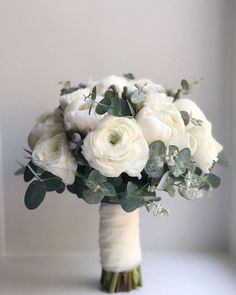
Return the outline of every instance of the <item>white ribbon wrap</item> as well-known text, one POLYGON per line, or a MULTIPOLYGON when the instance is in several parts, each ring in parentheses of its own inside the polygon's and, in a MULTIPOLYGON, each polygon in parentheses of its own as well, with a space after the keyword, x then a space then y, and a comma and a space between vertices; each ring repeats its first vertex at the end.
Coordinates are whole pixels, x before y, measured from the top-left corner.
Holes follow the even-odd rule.
POLYGON ((141 262, 140 234, 139 231, 139 211, 138 209, 130 213, 125 212, 120 205, 112 204, 106 204, 102 203, 100 207, 100 237, 99 241, 100 245, 100 250, 101 264, 104 270, 109 271, 116 272, 120 272, 129 271, 139 266, 141 262))

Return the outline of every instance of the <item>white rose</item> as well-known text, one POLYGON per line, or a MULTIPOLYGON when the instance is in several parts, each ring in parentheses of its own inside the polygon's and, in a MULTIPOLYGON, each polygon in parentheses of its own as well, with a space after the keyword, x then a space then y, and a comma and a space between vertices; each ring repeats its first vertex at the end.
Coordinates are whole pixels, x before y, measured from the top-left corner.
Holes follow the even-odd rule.
POLYGON ((213 162, 217 160, 217 156, 221 151, 223 147, 216 141, 212 135, 212 125, 207 119, 204 114, 198 106, 192 101, 186 98, 176 100, 175 104, 177 108, 181 111, 185 111, 189 113, 193 119, 197 119, 202 121, 202 126, 196 126, 191 123, 186 126, 186 130, 189 135, 195 140, 196 144, 195 152, 193 154, 193 159, 196 163, 203 171, 203 172, 208 173, 210 168, 212 167, 213 162))
POLYGON ((71 103, 67 106, 64 112, 64 122, 68 122, 70 123, 73 130, 79 132, 87 132, 94 129, 95 127, 98 123, 104 116, 105 115, 98 115, 95 111, 95 109, 97 105, 96 103, 100 102, 103 97, 99 96, 97 96, 94 104, 92 107, 90 114, 89 115, 89 110, 91 105, 91 101, 86 100, 86 101, 82 98, 78 98, 76 99, 71 103))
POLYGON ((141 131, 135 120, 122 117, 107 116, 100 122, 94 131, 89 133, 84 140, 82 148, 82 153, 88 162, 90 166, 98 170, 103 175, 109 177, 117 177, 124 172, 133 177, 141 177, 141 172, 145 166, 149 156, 149 149, 141 131))
POLYGON ((71 103, 77 99, 83 99, 88 96, 91 92, 91 89, 89 88, 80 88, 82 89, 78 89, 78 90, 68 94, 60 96, 60 106, 63 111, 64 111, 67 106, 71 103))
POLYGON ((50 130, 52 130, 55 134, 63 131, 63 120, 60 112, 57 108, 53 113, 43 113, 37 120, 37 122, 30 133, 28 137, 28 141, 29 147, 33 150, 36 144, 42 135, 46 132, 50 130))
POLYGON ((91 87, 96 86, 97 94, 98 95, 104 95, 105 93, 111 85, 115 85, 116 87, 117 93, 118 91, 119 96, 121 96, 124 87, 127 86, 127 88, 130 84, 125 78, 113 75, 111 75, 100 81, 97 81, 91 82, 91 87))
POLYGON ((161 139, 164 143, 168 144, 178 135, 185 132, 185 127, 180 113, 174 105, 175 104, 170 103, 171 99, 164 94, 157 94, 154 96, 150 96, 150 101, 145 102, 143 108, 139 112, 136 117, 137 122, 141 129, 148 144, 161 139))
POLYGON ((63 133, 59 133, 51 137, 52 133, 49 132, 44 134, 36 145, 33 151, 32 156, 33 163, 38 166, 51 173, 61 178, 65 184, 72 184, 75 179, 75 174, 77 167, 76 161, 72 154, 68 148, 66 135, 63 133))

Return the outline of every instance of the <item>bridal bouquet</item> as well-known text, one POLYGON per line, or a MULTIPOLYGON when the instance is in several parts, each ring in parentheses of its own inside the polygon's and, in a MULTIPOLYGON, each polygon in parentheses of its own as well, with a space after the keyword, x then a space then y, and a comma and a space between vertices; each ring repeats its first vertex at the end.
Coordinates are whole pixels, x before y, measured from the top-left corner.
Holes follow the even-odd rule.
POLYGON ((145 206, 148 211, 153 210, 156 214, 168 215, 168 210, 162 206, 161 197, 178 195, 188 200, 202 198, 204 193, 219 186, 220 178, 211 172, 216 162, 226 166, 227 162, 222 151, 222 147, 212 136, 212 125, 195 102, 185 97, 194 85, 182 79, 179 89, 175 91, 167 89, 146 79, 135 80, 132 74, 127 74, 122 77, 110 76, 100 81, 90 81, 86 84, 81 83, 73 88, 68 81, 63 83, 59 105, 54 111, 42 114, 38 119, 28 138, 30 160, 27 166, 20 169, 16 174, 24 173, 24 180, 30 183, 25 195, 25 204, 28 209, 36 209, 43 201, 47 192, 55 191, 60 194, 66 189, 71 193, 90 204, 100 204, 100 248, 102 271, 101 282, 103 290, 110 292, 129 291, 142 285, 142 278, 140 266, 141 258, 139 235, 139 221, 138 208, 145 206))

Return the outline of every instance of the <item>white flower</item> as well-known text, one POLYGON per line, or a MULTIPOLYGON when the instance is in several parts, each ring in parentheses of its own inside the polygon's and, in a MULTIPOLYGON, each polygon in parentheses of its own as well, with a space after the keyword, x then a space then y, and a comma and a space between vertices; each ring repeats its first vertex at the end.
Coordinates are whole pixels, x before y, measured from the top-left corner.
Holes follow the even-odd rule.
POLYGON ((144 102, 144 106, 145 105, 149 107, 150 107, 158 105, 162 106, 164 105, 171 104, 173 101, 173 97, 168 96, 164 93, 148 93, 144 102))
POLYGON ((189 148, 192 156, 193 156, 197 149, 197 141, 195 137, 189 133, 187 132, 183 133, 181 133, 179 134, 171 140, 169 144, 177 146, 179 149, 180 150, 185 148, 189 148))
POLYGON ((96 86, 97 94, 103 96, 108 89, 111 85, 115 85, 118 93, 120 97, 121 95, 125 86, 129 87, 130 84, 129 81, 122 77, 111 75, 100 81, 97 81, 91 82, 91 87, 96 86))
POLYGON ((162 86, 158 84, 154 83, 150 80, 146 78, 143 78, 135 81, 133 81, 133 84, 137 85, 142 88, 143 88, 149 93, 160 93, 165 91, 165 88, 162 86))
POLYGON ((43 135, 39 141, 36 145, 33 151, 32 156, 33 163, 38 166, 51 173, 61 178, 65 184, 72 184, 75 179, 75 174, 77 167, 76 161, 71 153, 68 148, 66 136, 63 132, 52 136, 52 133, 49 131, 43 135))
POLYGON ((144 137, 139 127, 136 123, 135 119, 130 119, 122 117, 107 116, 100 122, 94 131, 89 133, 84 140, 82 148, 82 153, 88 162, 90 166, 98 170, 103 175, 109 177, 117 177, 124 172, 133 177, 141 177, 141 172, 145 166, 149 155, 149 149, 144 137))
POLYGON ((213 162, 217 160, 217 156, 221 151, 223 147, 213 138, 212 133, 212 125, 207 119, 204 114, 198 106, 192 101, 186 98, 183 98, 176 101, 175 104, 179 111, 185 111, 189 113, 192 118, 203 121, 201 126, 196 126, 190 122, 186 127, 186 132, 195 140, 196 144, 195 152, 192 153, 193 159, 196 163, 203 171, 203 172, 208 173, 213 164, 213 162))
MULTIPOLYGON (((204 114, 200 108, 198 107, 196 103, 189 99, 185 98, 181 98, 177 100, 176 100, 174 104, 179 111, 183 111, 187 112, 190 116, 190 117, 194 119, 201 120, 203 124, 207 121, 207 120, 204 114)), ((188 130, 194 127, 194 125, 190 120, 190 122, 186 127, 188 130)))
POLYGON ((89 111, 91 104, 91 100, 86 100, 85 102, 84 98, 77 98, 71 103, 67 106, 64 112, 64 122, 68 122, 71 124, 72 128, 73 131, 82 132, 82 133, 87 132, 94 129, 98 122, 102 119, 104 115, 98 115, 95 111, 98 102, 100 102, 103 97, 99 96, 97 96, 91 110, 90 114, 89 115, 89 111))
POLYGON ((173 99, 168 97, 163 93, 160 94, 152 95, 151 94, 148 100, 144 103, 144 107, 140 110, 136 117, 137 122, 141 129, 147 142, 150 144, 155 141, 160 140, 167 144, 168 144, 178 135, 185 132, 185 127, 180 113, 171 101, 173 99))
POLYGON ((30 133, 28 137, 28 141, 29 147, 33 150, 36 144, 42 135, 46 132, 50 130, 52 130, 55 134, 63 131, 63 120, 60 112, 58 108, 52 113, 43 113, 37 120, 37 122, 30 133))
POLYGON ((202 170, 203 172, 208 173, 214 162, 215 161, 217 161, 218 155, 222 150, 224 148, 213 138, 212 133, 212 128, 211 123, 207 121, 203 126, 196 126, 192 128, 189 132, 195 139, 197 143, 197 146, 196 151, 193 155, 193 159, 202 170))
POLYGON ((91 92, 91 89, 87 87, 88 88, 84 88, 78 89, 78 90, 68 94, 60 96, 60 106, 62 110, 66 110, 64 109, 71 103, 77 99, 83 99, 88 96, 91 92))

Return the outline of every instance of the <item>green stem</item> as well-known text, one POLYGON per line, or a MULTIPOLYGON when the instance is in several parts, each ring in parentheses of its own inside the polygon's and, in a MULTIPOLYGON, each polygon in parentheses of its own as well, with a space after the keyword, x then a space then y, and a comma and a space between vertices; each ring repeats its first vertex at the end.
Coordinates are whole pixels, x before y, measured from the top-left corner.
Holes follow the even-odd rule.
POLYGON ((118 274, 120 273, 113 273, 112 278, 110 282, 110 284, 108 292, 110 293, 114 293, 115 292, 118 278, 118 274))

